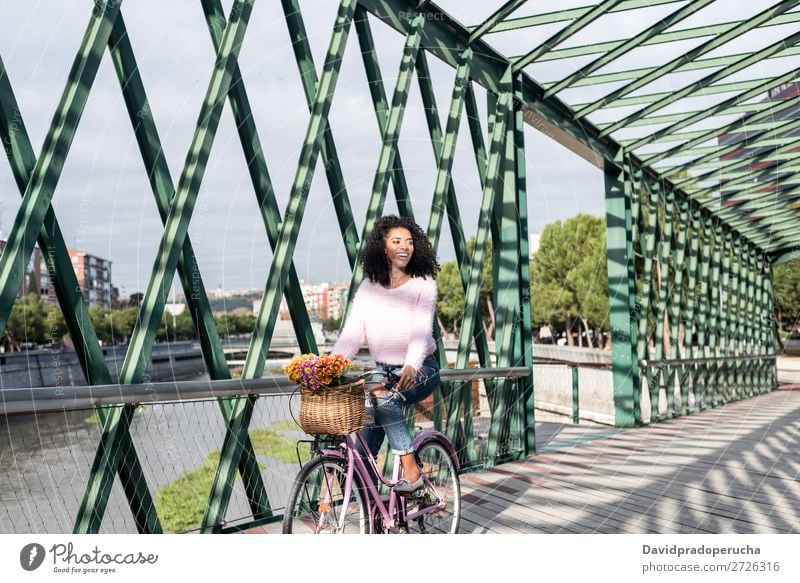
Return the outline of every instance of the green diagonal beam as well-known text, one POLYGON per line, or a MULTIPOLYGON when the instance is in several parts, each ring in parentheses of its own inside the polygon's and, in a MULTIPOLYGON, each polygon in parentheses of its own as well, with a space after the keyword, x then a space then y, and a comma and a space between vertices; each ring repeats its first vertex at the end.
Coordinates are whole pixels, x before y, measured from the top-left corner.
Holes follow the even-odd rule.
POLYGON ((481 38, 486 34, 491 32, 494 27, 521 6, 527 2, 527 0, 509 0, 492 14, 481 24, 471 31, 467 45, 481 38))
MULTIPOLYGON (((494 206, 494 200, 498 189, 497 178, 502 167, 503 152, 502 147, 506 130, 507 117, 504 112, 511 106, 511 91, 503 91, 498 97, 494 124, 491 135, 490 149, 485 182, 474 251, 470 264, 470 280, 465 296, 465 309, 463 317, 456 361, 456 368, 466 368, 468 364, 472 333, 479 318, 479 295, 491 213, 494 206)), ((447 428, 450 433, 457 424, 457 410, 450 410, 448 414, 447 428)), ((505 79, 507 84, 511 90, 511 71, 509 67, 505 79)), ((468 386, 463 391, 469 391, 468 386)))
MULTIPOLYGON (((630 69, 623 71, 603 73, 590 76, 573 83, 572 88, 601 85, 635 80, 656 70, 658 66, 650 66, 630 69)), ((742 52, 723 56, 709 57, 683 63, 670 73, 673 74, 677 73, 698 72, 710 69, 716 69, 724 67, 733 62, 749 56, 752 52, 742 52)), ((787 46, 783 54, 764 59, 765 63, 775 59, 800 54, 800 49, 796 46, 787 46)), ((604 105, 604 108, 614 108, 619 107, 626 103, 630 104, 635 102, 633 97, 622 97, 604 105)), ((709 89, 702 94, 712 94, 725 88, 725 84, 721 84, 709 89)), ((574 107, 585 107, 591 103, 581 103, 580 106, 576 105, 574 107)), ((746 82, 758 81, 760 79, 751 79, 746 82)))
MULTIPOLYGON (((358 260, 359 240, 337 150, 328 121, 325 120, 323 130, 323 141, 321 145, 321 155, 339 226, 350 266, 354 268, 358 260)), ((303 88, 309 110, 311 112, 315 97, 318 77, 298 0, 282 0, 283 9, 291 37, 293 49, 300 73, 303 88)))
POLYGON ((264 361, 277 317, 281 296, 286 282, 313 176, 314 168, 321 149, 323 135, 352 21, 356 0, 342 0, 338 10, 333 32, 314 100, 288 204, 280 230, 278 242, 275 248, 262 302, 250 343, 241 378, 260 378, 263 371, 264 361))
MULTIPOLYGON (((678 42, 700 38, 705 38, 723 33, 731 27, 735 25, 740 21, 732 21, 682 29, 668 32, 642 43, 641 47, 678 42)), ((616 40, 589 44, 554 50, 541 57, 540 62, 565 59, 608 52, 613 50, 628 40, 626 39, 616 40)), ((797 11, 783 14, 760 26, 760 30, 771 27, 800 22, 800 12, 797 11)), ((628 79, 634 79, 641 73, 641 69, 630 69, 626 71, 632 75, 628 79)), ((507 21, 498 25, 497 30, 505 26, 512 21, 507 21)), ((583 83, 579 82, 575 86, 583 83)))
MULTIPOLYGON (((88 384, 111 384, 111 378, 85 303, 82 297, 62 233, 52 207, 48 205, 43 225, 38 237, 38 242, 53 282, 58 302, 61 307, 70 336, 74 342, 76 353, 88 384)), ((32 173, 36 165, 36 157, 3 63, 0 58, 0 139, 4 145, 11 169, 21 195, 24 195, 32 173)))
POLYGON ((32 171, 4 251, 0 257, 0 330, 4 329, 18 293, 26 265, 42 227, 91 88, 95 78, 115 18, 121 4, 120 0, 96 1, 90 20, 68 77, 66 85, 36 164, 32 171))
MULTIPOLYGON (((421 39, 421 30, 425 21, 422 15, 418 14, 412 21, 407 35, 391 105, 382 137, 382 144, 378 159, 378 165, 374 178, 366 217, 361 236, 361 241, 366 240, 376 221, 382 214, 397 147, 397 142, 402 122, 421 39)), ((358 265, 352 275, 348 298, 349 305, 363 277, 362 269, 358 265)))
MULTIPOLYGON (((777 147, 785 145, 796 139, 796 136, 785 135, 776 137, 774 136, 762 136, 754 139, 740 142, 741 149, 753 149, 763 147, 777 147)), ((717 144, 712 146, 695 147, 688 150, 679 156, 693 159, 693 160, 705 155, 714 153, 715 155, 719 150, 721 146, 717 144)), ((673 158, 669 161, 655 166, 660 171, 670 170, 683 165, 686 163, 675 158, 673 158)))
POLYGON ((655 141, 666 135, 674 133, 695 123, 716 115, 724 114, 731 109, 739 106, 773 88, 795 80, 800 74, 800 68, 796 68, 784 75, 779 76, 759 84, 751 89, 715 105, 708 109, 687 116, 682 120, 664 128, 658 130, 646 137, 632 143, 628 146, 634 150, 655 141))
POLYGON ((513 62, 512 67, 513 72, 519 71, 580 31, 594 22, 605 14, 616 5, 620 4, 620 0, 604 0, 599 4, 575 19, 568 25, 553 35, 522 57, 513 62))
MULTIPOLYGON (((377 119, 380 134, 384 135, 388 122, 388 115, 389 105, 386 96, 378 58, 368 19, 368 13, 362 7, 357 7, 354 18, 355 25, 373 104, 377 119)), ((395 151, 391 176, 393 189, 400 214, 413 219, 414 215, 407 182, 405 178, 402 161, 399 151, 395 151)))
MULTIPOLYGON (((703 97, 725 93, 740 93, 762 85, 771 79, 759 78, 745 81, 739 81, 724 83, 719 83, 709 87, 704 87, 700 93, 703 97)), ((637 105, 646 105, 672 94, 669 90, 621 98, 607 105, 605 109, 609 110, 637 105)), ((744 114, 760 111, 770 106, 770 102, 757 102, 738 105, 733 112, 724 112, 718 115, 744 114)), ((641 122, 634 122, 628 127, 638 127, 646 125, 655 125, 648 120, 658 118, 649 118, 641 122)), ((587 104, 586 102, 573 103, 570 107, 579 108, 587 104)), ((681 113, 688 115, 701 111, 685 109, 681 113)), ((597 125, 604 127, 614 122, 605 122, 597 125)), ((659 119, 664 119, 668 116, 663 116, 659 119)), ((796 51, 800 55, 800 48, 796 51)))
POLYGON ((153 269, 120 375, 120 383, 132 383, 140 380, 147 366, 164 309, 166 298, 173 279, 185 240, 189 224, 229 88, 252 8, 253 0, 237 0, 231 11, 231 16, 220 46, 217 60, 208 87, 188 154, 166 221, 153 269))
POLYGON ((452 170, 458 134, 465 98, 466 86, 469 82, 469 77, 471 50, 467 49, 461 56, 461 65, 457 68, 447 121, 442 139, 441 151, 437 161, 437 172, 428 229, 428 236, 435 248, 437 248, 443 222, 446 195, 452 185, 452 170))
MULTIPOLYGON (((281 216, 247 93, 243 83, 239 66, 235 63, 228 97, 245 159, 270 245, 273 249, 276 243, 281 216)), ((292 263, 289 273, 285 297, 300 350, 304 353, 316 352, 316 343, 295 267, 292 263)), ((218 51, 222 41, 226 21, 220 0, 202 0, 202 6, 215 51, 218 51)))
MULTIPOLYGON (((229 86, 236 57, 238 53, 252 6, 252 0, 237 0, 232 9, 232 18, 226 30, 218 60, 214 69, 182 177, 165 222, 165 230, 148 287, 120 374, 120 383, 127 384, 141 382, 152 351, 156 332, 162 316, 165 302, 184 244, 191 212, 216 128, 229 86)), ((119 444, 124 444, 133 412, 132 406, 114 408, 104 426, 103 442, 99 448, 87 484, 86 491, 76 527, 77 532, 95 532, 104 511, 110 493, 111 479, 119 463, 119 444), (107 442, 118 449, 110 452, 103 451, 107 442)))
MULTIPOLYGON (((55 289, 55 293, 81 367, 88 384, 112 384, 112 379, 80 290, 64 239, 53 210, 49 205, 38 240, 55 289)), ((25 192, 37 161, 23 119, 4 66, 0 58, 0 138, 4 145, 14 177, 21 195, 25 192)), ((135 449, 128 439, 127 454, 119 468, 120 480, 127 495, 138 532, 156 532, 160 530, 135 449)), ((100 408, 98 414, 102 426, 107 416, 107 410, 100 408)))
MULTIPOLYGON (((571 21, 581 17, 593 9, 595 5, 578 7, 512 19, 508 19, 498 23, 490 32, 494 33, 567 21, 571 21)), ((623 0, 607 12, 612 13, 680 2, 682 0, 623 0)))
POLYGON ((671 27, 697 12, 716 0, 699 0, 687 4, 676 11, 659 20, 653 25, 634 36, 595 60, 583 66, 573 73, 553 85, 549 86, 545 92, 545 97, 550 97, 569 87, 576 81, 589 76, 594 72, 660 34, 671 27))
POLYGON ((734 62, 723 68, 686 86, 632 114, 623 119, 604 128, 600 131, 600 136, 603 137, 627 126, 633 122, 642 118, 702 89, 730 76, 762 60, 781 53, 788 46, 793 46, 800 38, 800 31, 734 62))
POLYGON ((607 104, 636 90, 674 71, 680 66, 701 56, 739 37, 747 31, 754 29, 796 6, 797 0, 785 0, 742 22, 738 22, 722 33, 661 66, 647 74, 640 76, 634 81, 610 93, 592 104, 580 109, 575 112, 576 117, 582 118, 603 107, 607 104))
MULTIPOLYGON (((437 168, 441 165, 442 148, 445 140, 441 127, 433 86, 425 52, 421 51, 416 61, 417 77, 437 168)), ((467 243, 460 215, 457 196, 453 185, 452 174, 449 174, 445 201, 446 212, 463 291, 467 288, 469 279, 467 243)), ((479 360, 482 367, 493 366, 487 340, 482 324, 478 320, 473 330, 473 335, 479 360)), ((467 102, 467 111, 470 107, 468 99, 472 98, 473 109, 477 110, 472 89, 471 83, 465 83, 464 89, 467 102)), ((431 239, 434 250, 438 249, 439 234, 433 232, 433 224, 429 219, 428 235, 431 239)), ((461 391, 450 393, 454 399, 461 391)), ((491 380, 486 378, 487 387, 491 385, 491 380)), ((474 120, 470 120, 471 127, 474 120)), ((482 130, 478 127, 478 134, 482 130)), ((449 402, 453 399, 445 398, 449 402)))

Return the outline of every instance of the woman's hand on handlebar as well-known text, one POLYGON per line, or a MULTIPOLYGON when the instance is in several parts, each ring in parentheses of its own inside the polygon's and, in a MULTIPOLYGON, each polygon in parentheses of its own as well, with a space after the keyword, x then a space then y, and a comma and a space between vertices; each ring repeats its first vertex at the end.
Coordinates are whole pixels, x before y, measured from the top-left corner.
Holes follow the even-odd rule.
POLYGON ((402 390, 412 387, 416 384, 416 370, 410 365, 405 365, 403 368, 398 380, 395 386, 397 389, 402 390))

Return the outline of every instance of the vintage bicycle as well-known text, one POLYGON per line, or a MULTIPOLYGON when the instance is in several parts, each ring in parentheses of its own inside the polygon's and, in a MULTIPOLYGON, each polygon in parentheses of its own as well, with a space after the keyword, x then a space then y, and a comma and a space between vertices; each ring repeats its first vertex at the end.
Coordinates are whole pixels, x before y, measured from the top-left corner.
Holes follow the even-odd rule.
MULTIPOLYGON (((402 476, 399 456, 395 456, 391 478, 384 477, 360 433, 342 436, 316 435, 310 443, 313 457, 303 465, 294 481, 285 511, 282 526, 282 533, 342 534, 347 533, 423 533, 427 534, 456 533, 460 522, 461 506, 458 458, 452 443, 439 431, 425 430, 416 435, 413 442, 424 485, 421 490, 409 496, 400 496, 391 489, 402 476), (355 441, 360 442, 360 453, 355 441)), ((366 382, 366 393, 393 380, 388 372, 372 370, 360 375, 366 382)))

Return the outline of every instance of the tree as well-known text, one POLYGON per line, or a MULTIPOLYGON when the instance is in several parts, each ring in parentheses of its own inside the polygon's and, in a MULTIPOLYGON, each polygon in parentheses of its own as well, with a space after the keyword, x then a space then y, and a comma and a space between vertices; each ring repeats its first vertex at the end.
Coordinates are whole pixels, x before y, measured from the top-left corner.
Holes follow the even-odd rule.
POLYGON ((337 318, 322 318, 321 320, 322 326, 324 331, 329 332, 338 332, 341 324, 341 317, 337 318))
POLYGON ((457 333, 464 309, 464 293, 457 263, 456 261, 450 261, 442 265, 437 277, 437 288, 438 292, 437 303, 437 314, 440 319, 443 332, 457 333))
POLYGON ((605 224, 603 218, 584 214, 580 214, 563 222, 557 221, 546 226, 540 237, 540 244, 531 266, 532 282, 533 326, 539 326, 546 323, 567 329, 567 343, 572 345, 572 331, 582 323, 588 339, 591 329, 607 329, 608 305, 605 224))
MULTIPOLYGON (((442 265, 437 277, 437 313, 445 330, 456 334, 460 332, 460 325, 464 310, 465 295, 457 261, 450 261, 442 265)), ((492 266, 492 248, 491 241, 487 241, 484 259, 479 296, 480 315, 487 338, 493 338, 495 326, 494 304, 493 295, 494 282, 492 266)), ((474 257, 474 251, 476 239, 473 237, 467 241, 467 258, 474 257)))
POLYGON ((45 311, 40 295, 32 292, 23 298, 17 299, 9 316, 6 326, 4 343, 9 351, 20 351, 23 344, 44 342, 46 335, 45 311))
POLYGON ((776 314, 775 315, 779 330, 790 331, 797 327, 800 320, 800 261, 796 261, 773 266, 773 291, 776 314))

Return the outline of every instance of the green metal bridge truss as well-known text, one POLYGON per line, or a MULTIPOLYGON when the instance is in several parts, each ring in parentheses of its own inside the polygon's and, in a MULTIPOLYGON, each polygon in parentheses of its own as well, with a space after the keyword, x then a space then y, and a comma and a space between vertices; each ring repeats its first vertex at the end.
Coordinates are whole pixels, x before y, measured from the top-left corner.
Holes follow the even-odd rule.
MULTIPOLYGON (((200 0, 217 58, 183 169, 177 181, 170 175, 118 0, 97 0, 41 152, 34 153, 10 81, 0 60, 0 135, 23 201, 0 261, 0 328, 5 327, 35 242, 41 248, 88 384, 112 383, 79 289, 51 202, 100 62, 109 50, 164 229, 149 282, 118 382, 142 384, 173 277, 178 273, 212 380, 231 378, 187 231, 223 109, 229 101, 273 256, 242 378, 260 378, 282 297, 286 299, 302 351, 317 350, 292 261, 313 175, 321 160, 353 275, 353 290, 361 278, 357 263, 359 243, 382 213, 390 181, 401 213, 414 216, 397 144, 411 82, 417 78, 438 168, 427 230, 435 248, 447 218, 466 296, 456 368, 466 368, 473 344, 483 366, 532 366, 530 283, 524 141, 525 123, 543 132, 602 169, 605 178, 610 311, 616 425, 630 426, 690 412, 775 388, 771 264, 800 257, 796 160, 800 146, 800 97, 796 91, 778 100, 763 97, 796 82, 800 35, 800 0, 761 2, 752 16, 732 20, 720 0, 607 0, 546 13, 553 4, 510 0, 475 26, 465 26, 431 2, 400 0, 341 0, 323 64, 314 64, 298 0, 281 0, 310 115, 286 210, 278 206, 237 60, 255 0, 236 0, 227 18, 219 0, 200 0), (346 44, 355 29, 382 141, 366 218, 358 233, 328 118, 346 44), (469 256, 451 171, 462 115, 467 121, 483 191, 474 253, 469 256), (386 96, 370 25, 378 19, 406 38, 393 95, 386 96), (479 317, 481 271, 490 237, 497 292, 496 362, 492 362, 479 317), (600 42, 580 42, 581 31, 597 25, 613 31, 632 30, 608 24, 621 13, 643 14, 663 6, 660 16, 631 34, 600 42), (451 66, 456 71, 446 122, 442 128, 427 61, 431 56, 451 66), (648 60, 648 67, 625 68, 626 56, 675 44, 681 48, 674 57, 648 60), (504 55, 492 46, 507 33, 532 40, 523 55, 504 55), (489 95, 488 144, 484 142, 475 93, 481 86, 489 95), (766 31, 768 39, 742 53, 724 52, 729 42, 766 31), (542 82, 536 68, 559 60, 559 78, 542 82), (570 100, 579 87, 592 87, 592 101, 570 100), (669 90, 649 87, 670 78, 669 90)), ((129 430, 135 407, 99 408, 103 433, 74 529, 78 532, 98 532, 113 483, 118 475, 140 532, 161 532, 161 525, 129 430)), ((203 522, 203 532, 220 532, 237 472, 242 478, 255 522, 274 515, 248 435, 253 398, 229 398, 218 401, 227 430, 203 522)), ((533 452, 533 374, 520 381, 502 378, 486 384, 493 419, 488 442, 491 463, 533 452)), ((457 441, 467 466, 479 464, 474 446, 469 383, 442 388, 445 419, 438 410, 436 422, 457 441)))

